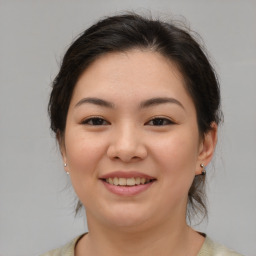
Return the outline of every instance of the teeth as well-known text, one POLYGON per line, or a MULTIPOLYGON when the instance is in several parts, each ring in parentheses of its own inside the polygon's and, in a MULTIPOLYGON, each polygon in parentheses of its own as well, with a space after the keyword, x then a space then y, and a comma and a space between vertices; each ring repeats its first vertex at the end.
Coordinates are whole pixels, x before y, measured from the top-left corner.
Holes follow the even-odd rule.
POLYGON ((116 176, 113 180, 113 184, 115 185, 119 185, 119 180, 116 176))
POLYGON ((140 183, 140 178, 138 177, 136 177, 135 181, 136 185, 139 185, 140 183))
POLYGON ((119 185, 124 186, 127 184, 127 183, 125 178, 119 178, 119 185))
POLYGON ((129 178, 126 180, 126 184, 129 186, 134 186, 135 184, 135 179, 133 178, 129 178))
POLYGON ((142 178, 138 177, 134 178, 119 178, 116 177, 112 178, 107 178, 105 181, 108 183, 112 185, 121 186, 133 186, 138 185, 145 184, 151 181, 149 180, 151 179, 142 178))

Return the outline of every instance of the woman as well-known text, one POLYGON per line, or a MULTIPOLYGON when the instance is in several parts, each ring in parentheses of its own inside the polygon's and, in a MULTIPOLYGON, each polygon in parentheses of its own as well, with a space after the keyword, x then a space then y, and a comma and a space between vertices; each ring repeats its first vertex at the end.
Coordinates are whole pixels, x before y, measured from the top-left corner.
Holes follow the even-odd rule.
POLYGON ((106 255, 191 255, 240 255, 215 243, 203 234, 194 230, 188 225, 186 220, 199 214, 207 215, 204 188, 206 168, 212 158, 217 140, 217 128, 221 119, 219 87, 214 71, 199 45, 186 31, 171 24, 144 18, 135 14, 107 17, 86 30, 70 47, 65 55, 59 73, 54 81, 49 106, 52 129, 56 134, 63 160, 64 167, 80 200, 86 211, 89 232, 78 237, 62 248, 50 252, 44 255, 106 255))

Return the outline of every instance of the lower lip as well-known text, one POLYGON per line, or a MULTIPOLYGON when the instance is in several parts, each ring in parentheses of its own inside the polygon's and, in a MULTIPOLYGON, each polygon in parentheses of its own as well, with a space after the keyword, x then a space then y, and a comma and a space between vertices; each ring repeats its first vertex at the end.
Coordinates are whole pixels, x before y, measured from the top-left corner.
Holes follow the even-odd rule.
POLYGON ((146 184, 141 185, 129 186, 120 186, 112 185, 104 181, 102 181, 106 188, 111 192, 117 195, 124 196, 133 196, 141 193, 148 189, 154 182, 150 182, 146 184))

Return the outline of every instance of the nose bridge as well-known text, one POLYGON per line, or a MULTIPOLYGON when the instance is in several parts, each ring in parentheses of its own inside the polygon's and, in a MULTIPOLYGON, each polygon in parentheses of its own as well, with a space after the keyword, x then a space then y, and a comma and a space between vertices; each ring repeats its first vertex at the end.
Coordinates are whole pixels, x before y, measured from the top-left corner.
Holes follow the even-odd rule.
POLYGON ((134 124, 130 122, 123 122, 123 123, 118 126, 117 126, 112 135, 112 142, 109 148, 109 152, 111 157, 114 158, 118 158, 121 160, 126 162, 131 160, 134 159, 144 158, 146 154, 146 150, 144 145, 143 138, 140 133, 139 128, 134 124))
POLYGON ((137 136, 138 131, 136 131, 136 127, 133 124, 125 122, 117 128, 116 133, 114 136, 115 144, 117 151, 130 154, 135 151, 137 146, 139 143, 137 136))

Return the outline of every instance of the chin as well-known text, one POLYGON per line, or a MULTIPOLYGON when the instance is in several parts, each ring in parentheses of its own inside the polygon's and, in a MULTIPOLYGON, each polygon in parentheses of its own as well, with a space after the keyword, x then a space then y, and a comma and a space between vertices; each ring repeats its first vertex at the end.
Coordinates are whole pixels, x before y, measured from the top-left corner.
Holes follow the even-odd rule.
POLYGON ((142 211, 137 208, 139 207, 133 207, 131 210, 131 207, 119 207, 119 209, 116 209, 110 212, 108 211, 105 216, 100 216, 101 220, 105 223, 105 225, 111 226, 112 229, 122 229, 133 230, 134 227, 137 231, 140 226, 143 227, 147 223, 150 218, 146 211, 142 211))
POLYGON ((126 220, 128 219, 122 219, 121 218, 117 219, 108 221, 108 223, 106 224, 110 225, 112 230, 118 230, 120 231, 129 233, 130 232, 136 232, 136 234, 139 230, 143 230, 147 229, 147 221, 144 219, 132 219, 126 220))

